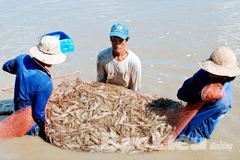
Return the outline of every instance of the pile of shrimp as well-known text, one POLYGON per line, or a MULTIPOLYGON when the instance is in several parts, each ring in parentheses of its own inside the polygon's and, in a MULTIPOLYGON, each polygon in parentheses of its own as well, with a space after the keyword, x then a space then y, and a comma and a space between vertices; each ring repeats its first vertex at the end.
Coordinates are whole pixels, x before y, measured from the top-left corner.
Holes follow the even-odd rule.
POLYGON ((58 86, 53 92, 48 102, 46 109, 46 115, 45 130, 47 137, 51 144, 67 150, 91 152, 110 152, 133 153, 156 151, 161 150, 172 138, 176 129, 176 127, 168 122, 169 118, 167 113, 171 113, 175 110, 180 109, 184 107, 181 102, 176 101, 155 95, 145 94, 133 91, 120 86, 111 85, 98 82, 86 82, 79 78, 72 80, 66 80, 59 84, 58 86))

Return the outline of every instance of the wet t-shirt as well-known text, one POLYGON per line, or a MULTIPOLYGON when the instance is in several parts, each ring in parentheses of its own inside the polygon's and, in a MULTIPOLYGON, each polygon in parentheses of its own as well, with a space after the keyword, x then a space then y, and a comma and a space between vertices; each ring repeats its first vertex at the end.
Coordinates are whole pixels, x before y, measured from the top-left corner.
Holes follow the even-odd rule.
POLYGON ((112 49, 111 47, 102 51, 98 54, 97 63, 97 81, 100 82, 113 84, 126 87, 126 88, 131 89, 135 91, 139 91, 141 87, 141 64, 140 60, 137 55, 130 50, 128 48, 128 54, 126 58, 122 61, 121 62, 117 62, 114 58, 112 53, 112 49))

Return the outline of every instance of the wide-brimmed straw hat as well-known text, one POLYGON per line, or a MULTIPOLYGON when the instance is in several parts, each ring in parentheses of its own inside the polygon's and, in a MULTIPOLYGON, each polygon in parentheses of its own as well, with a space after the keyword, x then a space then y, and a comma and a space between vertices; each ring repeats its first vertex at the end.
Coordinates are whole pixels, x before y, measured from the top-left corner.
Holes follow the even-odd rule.
POLYGON ((204 61, 203 61, 199 64, 202 69, 206 71, 216 75, 223 76, 234 77, 240 74, 240 70, 238 66, 237 59, 235 54, 230 48, 225 46, 222 46, 214 50, 210 56, 210 58, 204 61))
POLYGON ((66 59, 66 55, 61 52, 60 46, 60 42, 58 38, 54 36, 46 36, 42 37, 38 45, 31 48, 30 49, 30 54, 37 59, 42 62, 46 64, 59 64, 65 61, 66 59))

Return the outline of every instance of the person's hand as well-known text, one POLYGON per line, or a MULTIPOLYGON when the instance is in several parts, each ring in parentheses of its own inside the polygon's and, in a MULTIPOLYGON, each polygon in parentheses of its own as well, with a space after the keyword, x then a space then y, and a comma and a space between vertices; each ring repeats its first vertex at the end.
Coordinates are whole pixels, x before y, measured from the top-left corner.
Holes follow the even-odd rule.
POLYGON ((208 85, 207 85, 202 89, 201 93, 201 97, 204 102, 212 103, 216 101, 218 99, 223 98, 226 94, 224 89, 222 85, 223 84, 217 83, 213 83, 208 85))

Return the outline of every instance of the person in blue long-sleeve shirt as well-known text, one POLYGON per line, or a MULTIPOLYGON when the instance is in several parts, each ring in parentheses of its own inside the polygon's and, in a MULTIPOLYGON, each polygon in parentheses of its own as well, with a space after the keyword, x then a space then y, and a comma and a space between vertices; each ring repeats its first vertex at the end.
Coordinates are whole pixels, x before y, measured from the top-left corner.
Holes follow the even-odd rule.
POLYGON ((210 58, 200 63, 201 69, 195 73, 192 77, 186 80, 178 91, 177 96, 180 100, 187 102, 194 102, 205 101, 203 106, 192 119, 186 127, 182 131, 178 136, 176 140, 184 138, 190 140, 191 142, 198 143, 204 140, 205 138, 210 139, 210 135, 211 135, 216 126, 222 118, 230 109, 232 105, 232 90, 231 81, 235 79, 236 76, 240 74, 240 70, 238 66, 237 59, 235 54, 230 48, 225 46, 221 46, 213 51, 210 58))
POLYGON ((52 82, 50 73, 47 68, 48 68, 55 64, 60 64, 66 60, 66 55, 61 52, 59 39, 54 36, 44 36, 41 40, 37 46, 30 48, 30 53, 32 57, 27 54, 22 54, 13 59, 9 60, 3 64, 2 69, 5 71, 16 75, 14 91, 14 105, 15 111, 25 107, 32 106, 32 114, 33 118, 36 123, 33 127, 27 134, 32 134, 36 128, 40 127, 39 135, 43 138, 45 138, 44 126, 45 116, 45 107, 50 96, 53 88, 53 84, 52 82))

